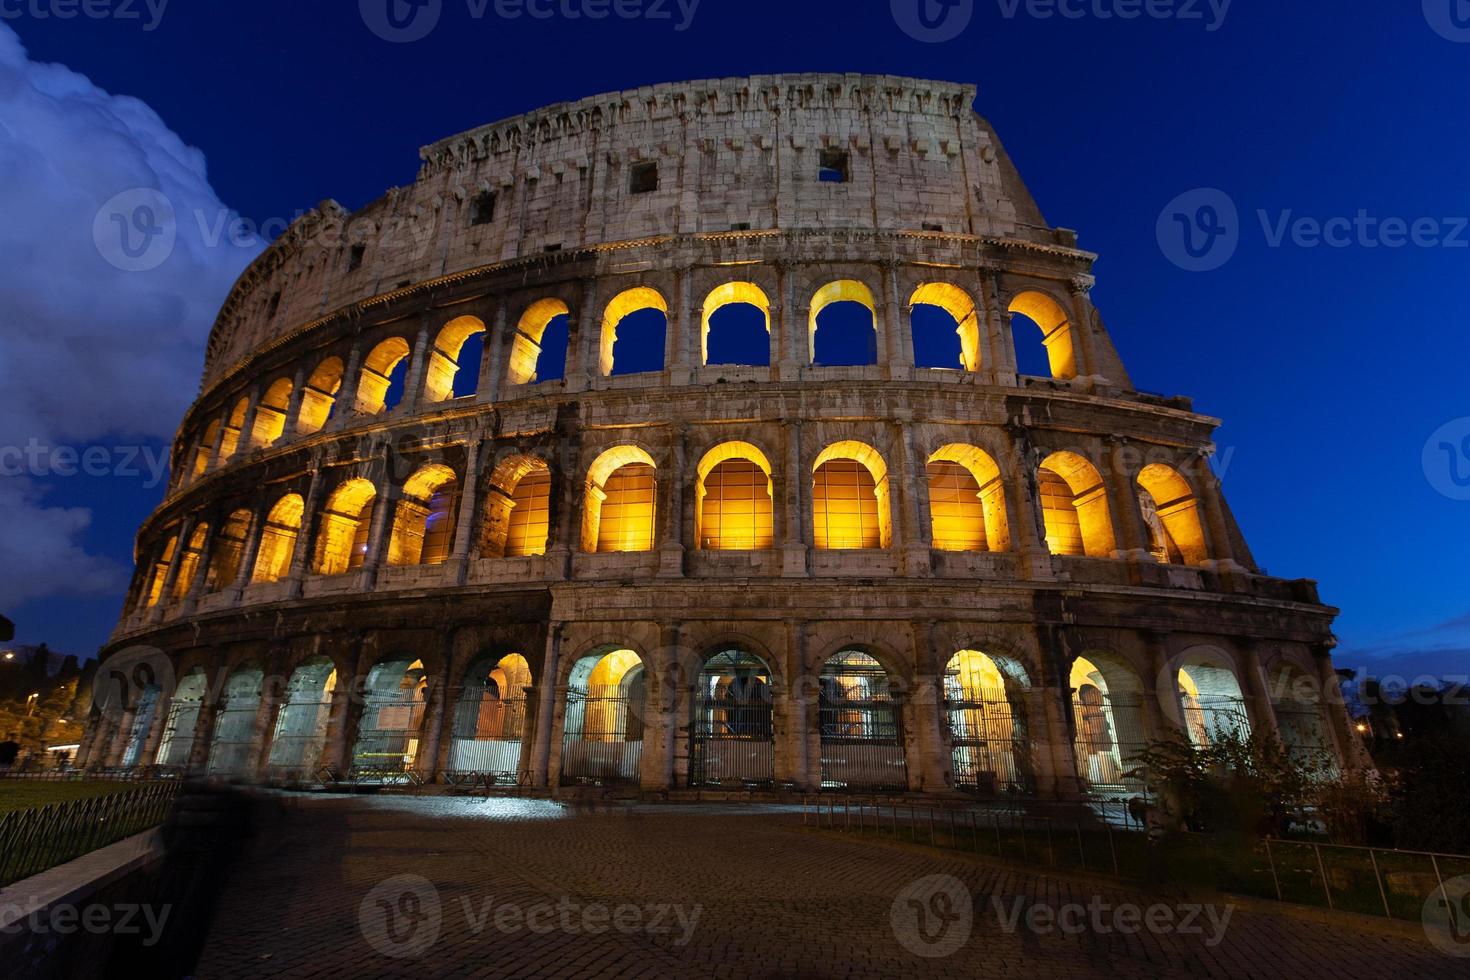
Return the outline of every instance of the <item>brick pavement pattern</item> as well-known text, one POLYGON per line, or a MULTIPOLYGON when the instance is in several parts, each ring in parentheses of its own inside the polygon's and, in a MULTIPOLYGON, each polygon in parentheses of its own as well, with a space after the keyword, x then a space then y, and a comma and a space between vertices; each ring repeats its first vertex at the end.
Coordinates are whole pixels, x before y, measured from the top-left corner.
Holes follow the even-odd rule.
MULTIPOLYGON (((1006 929, 995 898, 1008 916, 1018 896, 1056 909, 1069 902, 1149 903, 1151 899, 1122 887, 1000 867, 961 856, 804 830, 796 812, 767 807, 645 806, 581 812, 543 801, 339 797, 291 799, 267 833, 256 834, 234 870, 210 934, 198 977, 626 977, 813 978, 1025 976, 1372 978, 1387 976, 1467 977, 1470 961, 1445 958, 1426 944, 1347 918, 1322 922, 1237 907, 1217 945, 1208 919, 1201 934, 1043 933, 1006 929), (903 889, 930 875, 953 875, 973 894, 973 924, 966 941, 947 957, 918 956, 901 942, 903 889), (515 912, 535 912, 533 931, 515 912), (688 930, 666 907, 678 906, 684 915, 688 930)), ((931 953, 942 950, 959 910, 925 896, 931 945, 908 932, 909 945, 931 953)))

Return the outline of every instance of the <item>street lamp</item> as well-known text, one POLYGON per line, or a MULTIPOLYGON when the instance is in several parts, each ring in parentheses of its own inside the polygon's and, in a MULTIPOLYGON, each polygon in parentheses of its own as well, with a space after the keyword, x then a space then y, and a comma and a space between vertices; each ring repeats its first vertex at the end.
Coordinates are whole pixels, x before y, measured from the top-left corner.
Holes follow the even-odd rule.
POLYGON ((30 717, 32 716, 39 697, 39 692, 28 695, 26 701, 28 708, 27 716, 30 717))

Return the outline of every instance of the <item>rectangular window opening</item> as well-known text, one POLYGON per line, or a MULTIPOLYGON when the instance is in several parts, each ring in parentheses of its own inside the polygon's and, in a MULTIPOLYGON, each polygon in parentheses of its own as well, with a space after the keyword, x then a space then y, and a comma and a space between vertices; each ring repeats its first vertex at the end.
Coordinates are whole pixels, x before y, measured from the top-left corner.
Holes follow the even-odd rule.
POLYGON ((471 209, 471 225, 476 226, 490 223, 494 217, 496 201, 496 194, 491 191, 486 191, 479 194, 473 199, 471 209))
POLYGON ((631 170, 630 187, 630 192, 634 194, 649 193, 657 190, 659 185, 658 162, 640 162, 633 165, 631 170))
POLYGON ((850 182, 850 155, 847 151, 827 149, 821 151, 819 165, 819 178, 820 182, 843 183, 850 182))

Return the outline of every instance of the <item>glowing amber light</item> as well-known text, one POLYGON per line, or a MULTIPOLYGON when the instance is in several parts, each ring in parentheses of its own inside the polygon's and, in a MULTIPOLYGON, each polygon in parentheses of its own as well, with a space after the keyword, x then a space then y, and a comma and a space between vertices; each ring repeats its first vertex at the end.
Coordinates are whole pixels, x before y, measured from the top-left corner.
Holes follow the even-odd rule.
POLYGON ((1023 292, 1014 298, 1009 307, 1009 312, 1018 313, 1028 318, 1040 328, 1052 376, 1058 379, 1072 379, 1078 374, 1069 319, 1066 313, 1056 301, 1039 292, 1023 292))
POLYGON ((1115 547, 1108 503, 1101 475, 1093 465, 1081 456, 1068 452, 1057 452, 1046 458, 1039 469, 1038 478, 1047 544, 1052 554, 1110 557, 1115 547))
POLYGON ((300 495, 290 494, 283 497, 273 506, 266 519, 251 580, 255 582, 276 582, 287 574, 300 529, 304 506, 300 495))
POLYGON ((348 481, 334 491, 322 513, 317 537, 316 572, 327 575, 340 574, 360 567, 365 559, 368 535, 375 503, 376 492, 372 482, 359 478, 348 481))

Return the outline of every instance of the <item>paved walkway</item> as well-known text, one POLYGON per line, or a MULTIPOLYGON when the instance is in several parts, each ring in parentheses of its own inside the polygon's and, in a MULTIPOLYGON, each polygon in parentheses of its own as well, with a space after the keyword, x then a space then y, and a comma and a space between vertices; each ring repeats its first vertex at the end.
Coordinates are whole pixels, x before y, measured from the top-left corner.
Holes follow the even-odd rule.
POLYGON ((198 977, 575 977, 865 978, 896 977, 1330 977, 1334 980, 1470 976, 1470 960, 1448 959, 1424 942, 1348 919, 1320 921, 1241 908, 1193 910, 1169 901, 1148 912, 1149 899, 1116 887, 1003 869, 926 850, 804 831, 795 812, 718 806, 649 806, 579 814, 543 801, 317 797, 293 799, 281 819, 262 829, 231 877, 198 977), (1139 928, 1143 914, 1152 914, 1155 929, 1139 928))

